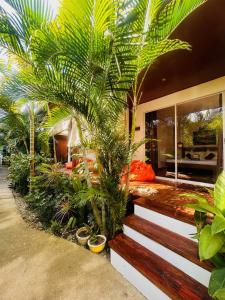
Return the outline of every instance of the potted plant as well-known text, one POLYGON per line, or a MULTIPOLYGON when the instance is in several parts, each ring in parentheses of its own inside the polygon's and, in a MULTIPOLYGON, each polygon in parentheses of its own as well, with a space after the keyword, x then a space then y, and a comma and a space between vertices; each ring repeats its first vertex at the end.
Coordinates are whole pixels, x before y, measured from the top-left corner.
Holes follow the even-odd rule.
POLYGON ((195 219, 197 230, 196 238, 198 239, 199 257, 201 261, 210 260, 215 266, 210 279, 208 292, 213 299, 224 300, 225 290, 225 217, 225 171, 223 171, 218 178, 213 191, 209 191, 212 197, 213 202, 208 201, 208 198, 203 197, 202 195, 190 193, 191 194, 181 194, 182 197, 188 197, 197 201, 193 204, 185 204, 185 206, 195 209, 195 219), (207 221, 208 212, 209 214, 210 212, 211 220, 207 221))
POLYGON ((76 237, 79 244, 83 246, 86 246, 87 242, 91 235, 90 233, 91 231, 89 227, 88 226, 84 226, 80 228, 76 231, 76 237))
POLYGON ((94 234, 94 236, 93 234, 89 240, 88 238, 88 244, 89 248, 91 251, 91 252, 95 253, 99 253, 103 251, 105 247, 107 239, 106 238, 104 235, 98 235, 94 234))

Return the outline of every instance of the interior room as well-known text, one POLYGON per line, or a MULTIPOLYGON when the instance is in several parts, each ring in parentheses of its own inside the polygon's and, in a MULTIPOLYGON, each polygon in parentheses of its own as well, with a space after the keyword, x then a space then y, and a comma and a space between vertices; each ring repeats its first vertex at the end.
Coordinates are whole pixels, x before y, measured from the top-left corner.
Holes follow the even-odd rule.
POLYGON ((213 184, 222 168, 223 164, 223 142, 222 95, 218 94, 209 97, 187 102, 174 106, 147 113, 145 117, 146 119, 146 138, 151 139, 146 145, 146 156, 147 162, 152 164, 157 176, 197 182, 201 182, 213 184))

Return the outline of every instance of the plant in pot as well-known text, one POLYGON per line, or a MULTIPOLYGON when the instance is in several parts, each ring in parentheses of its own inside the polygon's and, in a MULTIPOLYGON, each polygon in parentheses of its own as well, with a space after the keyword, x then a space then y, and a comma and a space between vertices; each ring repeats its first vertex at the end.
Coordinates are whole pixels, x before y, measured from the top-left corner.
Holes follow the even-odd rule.
POLYGON ((99 253, 103 251, 105 247, 107 239, 106 238, 104 235, 97 234, 93 234, 88 240, 88 244, 89 248, 91 251, 91 252, 95 253, 99 253))
POLYGON ((89 238, 90 238, 91 234, 91 230, 89 226, 87 225, 84 226, 80 228, 76 231, 76 237, 79 244, 83 246, 86 246, 87 243, 89 238))

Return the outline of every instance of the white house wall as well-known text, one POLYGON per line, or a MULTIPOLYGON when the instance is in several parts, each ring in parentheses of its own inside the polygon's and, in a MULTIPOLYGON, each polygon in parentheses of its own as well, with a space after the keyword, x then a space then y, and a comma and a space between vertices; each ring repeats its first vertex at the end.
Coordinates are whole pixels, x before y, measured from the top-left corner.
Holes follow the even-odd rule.
MULTIPOLYGON (((225 90, 225 76, 199 85, 180 91, 160 98, 138 105, 136 127, 140 127, 140 130, 135 132, 135 142, 139 141, 145 137, 145 113, 153 111, 171 106, 177 104, 189 101, 219 93, 224 92, 225 90)), ((141 160, 145 160, 145 145, 139 148, 135 155, 135 159, 141 160)))

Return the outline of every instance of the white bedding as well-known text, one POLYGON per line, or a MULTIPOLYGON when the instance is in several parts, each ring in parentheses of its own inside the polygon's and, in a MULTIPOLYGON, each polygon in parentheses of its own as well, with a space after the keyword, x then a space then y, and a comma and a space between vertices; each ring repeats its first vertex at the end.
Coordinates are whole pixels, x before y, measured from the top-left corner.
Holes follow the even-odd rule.
MULTIPOLYGON (((217 165, 217 161, 215 160, 193 160, 187 159, 189 160, 185 159, 178 159, 177 162, 181 164, 189 164, 202 165, 215 166, 217 165)), ((175 159, 167 159, 166 162, 171 163, 175 163, 175 159)))

